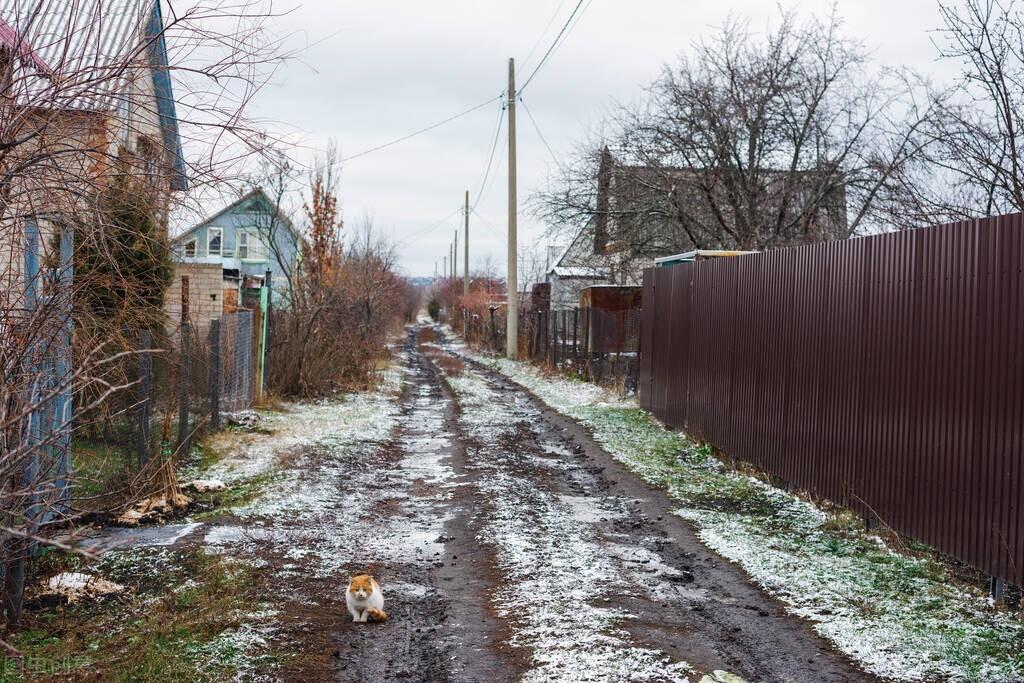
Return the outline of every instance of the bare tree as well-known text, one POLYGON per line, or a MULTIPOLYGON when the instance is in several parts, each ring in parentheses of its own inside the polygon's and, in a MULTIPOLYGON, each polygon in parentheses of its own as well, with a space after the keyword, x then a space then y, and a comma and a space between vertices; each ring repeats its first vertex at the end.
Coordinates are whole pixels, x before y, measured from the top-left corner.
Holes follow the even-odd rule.
POLYGON ((935 42, 941 57, 960 64, 960 73, 953 85, 936 98, 923 129, 927 143, 916 163, 908 165, 893 185, 907 224, 923 225, 1024 210, 1024 63, 1024 18, 1016 5, 998 0, 967 0, 956 5, 939 3, 944 25, 936 34, 935 42))
POLYGON ((565 167, 552 189, 537 198, 540 212, 554 228, 590 226, 595 254, 613 251, 624 261, 700 248, 757 249, 846 237, 878 228, 878 198, 895 173, 920 150, 919 131, 929 110, 912 108, 908 77, 891 71, 871 71, 864 46, 842 35, 842 22, 836 15, 802 22, 786 11, 775 28, 759 39, 745 22, 733 19, 710 38, 698 41, 676 65, 666 66, 651 86, 641 106, 622 108, 611 123, 614 134, 599 147, 590 147, 565 167))
MULTIPOLYGON (((70 434, 93 409, 124 393, 134 381, 122 371, 125 359, 136 354, 135 340, 125 340, 122 316, 116 325, 85 325, 80 301, 95 301, 98 275, 114 293, 134 287, 119 240, 135 240, 133 254, 166 250, 166 216, 186 185, 212 185, 231 175, 244 158, 260 150, 259 130, 246 119, 244 109, 281 58, 279 41, 269 34, 270 6, 258 0, 196 0, 186 8, 145 0, 2 0, 0 14, 5 29, 0 45, 0 524, 6 567, 5 604, 10 625, 20 616, 20 588, 29 542, 52 542, 48 528, 75 522, 74 473, 69 461, 70 434), (125 224, 103 201, 120 177, 144 188, 148 215, 161 229, 124 232, 125 224), (77 248, 91 260, 76 279, 72 251, 77 248)), ((138 297, 114 296, 93 311, 111 315, 138 297)), ((144 298, 159 301, 159 291, 144 298)))
POLYGON ((395 246, 375 232, 371 219, 366 218, 353 230, 346 230, 337 198, 338 180, 336 146, 330 144, 325 157, 315 160, 308 177, 307 196, 303 206, 305 216, 303 256, 294 278, 293 296, 287 307, 275 311, 275 338, 270 346, 269 382, 274 391, 282 395, 313 396, 327 395, 342 388, 365 388, 375 381, 378 362, 385 354, 388 334, 418 309, 418 298, 398 272, 395 246))

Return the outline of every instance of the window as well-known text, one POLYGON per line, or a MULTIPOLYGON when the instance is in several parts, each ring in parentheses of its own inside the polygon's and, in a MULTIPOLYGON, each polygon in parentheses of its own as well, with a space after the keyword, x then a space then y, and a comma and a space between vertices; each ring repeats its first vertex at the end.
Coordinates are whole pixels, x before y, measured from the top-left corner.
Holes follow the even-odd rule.
POLYGON ((207 253, 211 256, 221 256, 222 252, 222 238, 223 232, 222 228, 208 228, 208 236, 207 253))
POLYGON ((196 256, 197 248, 197 241, 193 238, 184 244, 184 257, 192 258, 196 256))
POLYGON ((238 258, 253 261, 266 261, 266 249, 260 237, 257 229, 251 229, 249 230, 239 230, 238 235, 238 258))
POLYGON ((137 154, 140 160, 142 172, 149 183, 154 187, 159 187, 161 176, 161 147, 155 142, 147 136, 139 136, 137 143, 137 154))

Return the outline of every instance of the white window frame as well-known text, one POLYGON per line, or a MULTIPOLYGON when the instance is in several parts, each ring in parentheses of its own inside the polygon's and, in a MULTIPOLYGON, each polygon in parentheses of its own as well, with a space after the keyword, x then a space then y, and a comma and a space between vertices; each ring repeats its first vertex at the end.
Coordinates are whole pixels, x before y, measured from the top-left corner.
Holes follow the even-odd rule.
POLYGON ((211 227, 207 229, 207 256, 217 256, 219 257, 223 255, 224 247, 224 232, 223 228, 217 227, 211 227), (216 252, 212 250, 210 245, 213 240, 213 234, 216 233, 219 238, 220 242, 219 246, 216 252))
POLYGON ((185 242, 183 245, 183 253, 184 257, 189 258, 196 258, 198 251, 198 246, 197 239, 194 237, 185 242), (191 254, 189 252, 191 247, 191 254))
POLYGON ((269 262, 269 249, 262 239, 259 228, 239 229, 238 235, 244 234, 248 237, 246 247, 247 255, 244 257, 238 256, 246 260, 256 262, 269 262))
POLYGON ((248 230, 238 230, 236 233, 236 256, 240 259, 247 260, 249 257, 250 240, 251 236, 248 230))

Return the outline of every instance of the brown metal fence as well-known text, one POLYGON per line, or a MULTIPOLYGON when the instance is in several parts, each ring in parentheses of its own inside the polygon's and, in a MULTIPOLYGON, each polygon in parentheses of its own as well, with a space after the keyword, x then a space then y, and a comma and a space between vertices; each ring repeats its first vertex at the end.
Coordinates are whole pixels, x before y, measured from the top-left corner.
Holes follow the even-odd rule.
POLYGON ((667 423, 705 439, 730 456, 753 464, 794 486, 841 503, 1009 583, 1024 584, 1024 310, 1024 215, 1016 214, 937 227, 648 270, 645 274, 639 389, 641 404, 667 423))

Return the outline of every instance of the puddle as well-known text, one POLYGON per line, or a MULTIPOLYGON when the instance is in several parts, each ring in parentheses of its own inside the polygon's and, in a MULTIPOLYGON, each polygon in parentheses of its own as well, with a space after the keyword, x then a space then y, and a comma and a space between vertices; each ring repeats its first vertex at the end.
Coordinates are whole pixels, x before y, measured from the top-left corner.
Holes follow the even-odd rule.
POLYGON ((79 548, 101 552, 106 552, 112 550, 121 550, 136 547, 159 546, 172 546, 201 526, 203 523, 189 523, 147 527, 138 527, 128 528, 114 527, 101 530, 97 535, 82 539, 76 544, 79 548))

